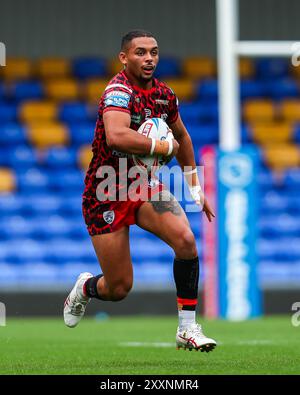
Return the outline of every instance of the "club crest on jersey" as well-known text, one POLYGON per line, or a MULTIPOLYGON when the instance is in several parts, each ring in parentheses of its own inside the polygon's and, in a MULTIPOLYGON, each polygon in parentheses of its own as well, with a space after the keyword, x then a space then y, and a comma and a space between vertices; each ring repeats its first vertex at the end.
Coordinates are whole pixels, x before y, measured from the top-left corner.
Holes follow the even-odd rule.
POLYGON ((113 210, 109 211, 107 211, 103 212, 103 218, 106 223, 110 224, 114 221, 115 217, 115 214, 113 210))
POLYGON ((155 188, 158 184, 159 186, 159 181, 158 179, 154 179, 150 178, 149 180, 148 178, 148 186, 151 188, 155 188))

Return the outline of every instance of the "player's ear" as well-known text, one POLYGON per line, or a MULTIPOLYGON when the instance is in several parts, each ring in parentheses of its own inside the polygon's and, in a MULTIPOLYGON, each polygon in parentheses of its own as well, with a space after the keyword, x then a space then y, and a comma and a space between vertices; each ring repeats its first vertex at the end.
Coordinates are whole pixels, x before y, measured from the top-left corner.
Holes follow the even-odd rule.
POLYGON ((121 63, 122 63, 124 68, 126 68, 127 62, 127 57, 125 52, 121 51, 119 54, 119 59, 121 63))

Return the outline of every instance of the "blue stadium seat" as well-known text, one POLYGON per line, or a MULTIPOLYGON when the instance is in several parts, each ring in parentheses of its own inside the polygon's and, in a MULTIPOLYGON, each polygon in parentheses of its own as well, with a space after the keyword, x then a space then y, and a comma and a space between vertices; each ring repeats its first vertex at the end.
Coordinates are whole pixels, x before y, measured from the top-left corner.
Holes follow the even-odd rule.
POLYGON ((12 103, 4 102, 0 102, 0 123, 7 122, 15 122, 17 119, 17 105, 12 103))
POLYGON ((299 238, 293 237, 278 237, 270 240, 261 238, 258 243, 258 253, 259 259, 272 259, 280 261, 280 260, 291 261, 300 260, 300 245, 299 238))
POLYGON ((84 261, 85 260, 90 261, 95 259, 95 253, 90 240, 84 241, 80 243, 76 240, 74 241, 67 238, 57 238, 48 240, 46 250, 47 248, 47 260, 59 263, 62 263, 68 261, 84 261))
POLYGON ((300 224, 299 217, 294 216, 286 214, 275 214, 271 215, 260 217, 259 224, 260 229, 264 236, 268 236, 271 238, 282 236, 295 236, 295 237, 299 234, 300 228, 300 224))
POLYGON ((82 201, 81 194, 77 195, 70 196, 69 192, 67 191, 62 191, 61 196, 62 200, 61 201, 62 206, 61 207, 61 212, 63 215, 72 216, 78 216, 76 215, 82 216, 82 201))
POLYGON ((93 140, 95 127, 95 122, 89 122, 75 123, 71 122, 73 123, 69 123, 69 130, 71 138, 72 143, 76 145, 78 145, 91 144, 93 140))
POLYGON ((196 145, 213 144, 217 142, 218 140, 218 128, 217 124, 204 124, 190 123, 186 123, 187 130, 188 130, 194 144, 196 145))
POLYGON ((9 153, 9 165, 17 170, 20 169, 22 170, 33 167, 38 164, 37 163, 37 154, 35 150, 35 149, 26 145, 20 145, 13 148, 12 148, 8 151, 9 153))
POLYGON ((218 96, 218 84, 217 80, 213 79, 207 79, 199 82, 196 88, 196 94, 199 99, 216 99, 218 96))
POLYGON ((258 181, 260 188, 271 189, 274 184, 274 176, 271 170, 266 168, 261 168, 258 175, 258 181))
POLYGON ((65 171, 68 171, 69 167, 73 168, 77 167, 77 151, 75 148, 65 147, 52 147, 47 150, 44 155, 43 160, 43 164, 49 168, 58 169, 65 171))
POLYGON ((89 118, 89 110, 86 103, 78 102, 71 102, 69 103, 62 103, 59 109, 59 116, 58 116, 61 121, 68 122, 80 122, 87 121, 89 118))
POLYGON ((5 237, 6 239, 10 239, 14 240, 14 239, 30 237, 34 234, 34 228, 32 225, 31 221, 24 217, 19 215, 13 215, 11 216, 6 216, 0 217, 0 235, 5 237))
POLYGON ((267 95, 272 97, 274 99, 281 99, 287 97, 299 97, 300 90, 297 81, 290 78, 286 78, 278 80, 265 82, 266 86, 267 95))
POLYGON ((217 123, 218 117, 218 106, 216 102, 202 101, 197 102, 187 103, 180 103, 179 110, 182 118, 184 122, 192 122, 203 121, 201 122, 210 121, 216 121, 217 123))
POLYGON ((138 240, 140 241, 131 248, 131 252, 132 260, 138 264, 139 263, 149 259, 158 260, 161 262, 172 262, 174 255, 172 249, 167 245, 158 239, 154 241, 145 237, 138 240))
POLYGON ((262 194, 261 201, 261 209, 262 213, 267 212, 273 213, 272 212, 279 214, 279 213, 287 211, 289 208, 290 203, 288 198, 284 195, 272 190, 264 194, 262 194))
POLYGON ((287 169, 285 173, 285 181, 288 187, 294 187, 298 190, 299 190, 300 180, 300 169, 296 168, 291 168, 293 169, 287 169))
POLYGON ((17 123, 9 122, 11 123, 1 123, 0 126, 0 146, 7 146, 11 145, 15 146, 19 144, 25 144, 26 140, 25 133, 25 128, 19 124, 17 123))
POLYGON ((80 194, 83 192, 84 186, 84 174, 79 170, 73 170, 64 172, 58 171, 60 170, 54 171, 48 171, 49 182, 51 190, 61 192, 65 191, 69 192, 69 193, 73 191, 80 194))
POLYGON ((25 262, 32 263, 46 260, 47 252, 45 244, 40 241, 35 240, 30 238, 23 238, 25 239, 13 240, 8 243, 10 249, 7 258, 12 261, 16 263, 27 263, 25 262))
POLYGON ((43 238, 47 239, 51 239, 59 237, 66 237, 66 238, 70 237, 71 229, 71 225, 67 218, 60 215, 50 215, 43 217, 36 217, 34 220, 37 227, 39 223, 39 229, 40 227, 39 233, 43 238))
POLYGON ((30 217, 45 215, 56 214, 60 212, 62 205, 62 199, 59 195, 55 194, 54 195, 48 194, 43 194, 35 193, 37 194, 26 196, 28 195, 22 195, 19 197, 23 199, 22 213, 27 216, 30 217))
POLYGON ((181 65, 178 59, 171 57, 161 57, 157 67, 155 71, 155 76, 158 78, 175 78, 180 76, 181 72, 181 65))
POLYGON ((19 101, 23 100, 36 99, 42 99, 44 96, 44 92, 42 83, 39 81, 18 81, 20 82, 15 82, 13 86, 10 89, 10 94, 15 100, 19 101))
POLYGON ((31 195, 33 193, 47 191, 49 187, 49 176, 43 171, 36 167, 30 168, 24 171, 19 171, 17 175, 17 184, 19 191, 25 194, 27 193, 31 195))
POLYGON ((259 79, 271 80, 275 78, 280 78, 288 76, 289 70, 290 65, 288 60, 284 58, 264 58, 256 61, 256 67, 257 75, 259 79))
POLYGON ((251 98, 259 98, 265 96, 267 93, 266 89, 266 85, 264 81, 254 80, 241 80, 240 87, 240 94, 242 99, 251 98))
POLYGON ((83 79, 95 77, 106 77, 108 72, 107 67, 107 63, 104 59, 96 57, 81 57, 83 58, 78 58, 73 61, 73 66, 72 64, 73 71, 73 75, 74 75, 78 78, 83 79))
POLYGON ((13 193, 9 193, 7 194, 0 194, 0 217, 6 215, 11 215, 13 214, 16 215, 20 213, 23 207, 23 199, 17 194, 13 193))

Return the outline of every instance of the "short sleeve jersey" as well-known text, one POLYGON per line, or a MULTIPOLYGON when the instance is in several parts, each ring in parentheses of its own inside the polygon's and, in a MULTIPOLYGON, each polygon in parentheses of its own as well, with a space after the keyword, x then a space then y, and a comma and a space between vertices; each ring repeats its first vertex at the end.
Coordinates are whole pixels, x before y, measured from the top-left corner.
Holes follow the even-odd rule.
POLYGON ((169 125, 175 122, 178 116, 178 104, 176 96, 172 90, 164 83, 154 78, 152 88, 145 90, 131 84, 123 70, 111 79, 105 90, 100 100, 97 119, 92 147, 93 154, 92 159, 85 177, 85 185, 84 198, 95 198, 97 186, 99 181, 97 170, 102 166, 112 166, 115 170, 117 177, 116 188, 117 192, 121 187, 120 179, 118 178, 128 176, 123 174, 119 171, 120 158, 126 158, 128 172, 133 163, 130 155, 118 151, 110 148, 107 144, 103 119, 103 114, 107 111, 122 111, 130 114, 131 120, 130 128, 137 131, 141 124, 147 119, 156 117, 161 118, 169 125))

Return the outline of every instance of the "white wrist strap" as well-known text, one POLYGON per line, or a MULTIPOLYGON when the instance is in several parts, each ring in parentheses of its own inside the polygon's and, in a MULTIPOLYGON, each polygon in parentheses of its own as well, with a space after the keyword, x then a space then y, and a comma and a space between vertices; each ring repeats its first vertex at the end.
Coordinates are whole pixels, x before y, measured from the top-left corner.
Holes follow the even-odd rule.
POLYGON ((193 169, 194 170, 183 172, 183 173, 185 176, 190 175, 197 173, 197 167, 193 169))
POLYGON ((201 200, 201 196, 200 195, 202 191, 202 189, 200 185, 196 185, 198 186, 189 186, 189 188, 192 198, 196 201, 197 201, 201 200))
POLYGON ((173 139, 169 139, 168 141, 169 145, 169 147, 168 151, 167 156, 170 156, 172 154, 173 150, 173 139))
POLYGON ((156 143, 156 139, 152 138, 151 139, 152 141, 151 146, 150 155, 153 155, 156 143))

